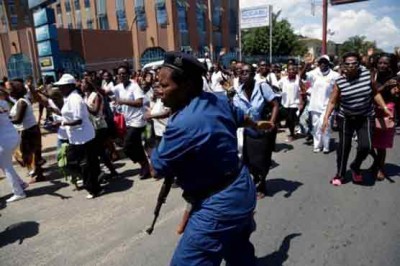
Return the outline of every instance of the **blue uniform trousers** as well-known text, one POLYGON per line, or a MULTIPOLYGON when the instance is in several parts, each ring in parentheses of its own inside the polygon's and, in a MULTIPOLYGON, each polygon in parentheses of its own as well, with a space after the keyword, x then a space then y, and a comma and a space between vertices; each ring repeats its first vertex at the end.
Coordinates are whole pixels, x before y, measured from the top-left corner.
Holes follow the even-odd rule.
POLYGON ((210 219, 209 215, 203 214, 201 209, 192 214, 186 227, 183 235, 176 249, 170 265, 177 266, 197 265, 206 266, 220 265, 223 258, 227 263, 227 265, 235 265, 240 266, 244 265, 249 266, 255 265, 255 261, 254 248, 249 239, 251 234, 255 228, 255 224, 252 213, 246 217, 236 220, 221 221, 221 220, 210 219))

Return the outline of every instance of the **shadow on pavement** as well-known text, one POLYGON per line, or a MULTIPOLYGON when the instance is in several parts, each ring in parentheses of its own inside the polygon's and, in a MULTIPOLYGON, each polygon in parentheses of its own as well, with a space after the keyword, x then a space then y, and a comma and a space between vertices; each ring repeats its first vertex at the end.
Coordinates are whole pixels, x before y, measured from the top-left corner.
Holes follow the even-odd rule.
POLYGON ((129 179, 119 179, 114 182, 110 182, 105 188, 105 193, 103 194, 108 194, 125 191, 128 190, 133 187, 134 183, 134 181, 129 179))
POLYGON ((298 233, 294 234, 291 234, 285 237, 279 249, 280 250, 275 251, 272 253, 263 257, 257 258, 257 265, 260 266, 267 266, 271 265, 276 266, 281 266, 289 257, 288 252, 290 247, 290 243, 292 239, 302 235, 300 234, 302 233, 298 233))
POLYGON ((29 222, 20 222, 9 226, 2 232, 0 232, 0 248, 18 241, 20 246, 25 239, 33 237, 39 233, 39 223, 31 221, 27 221, 29 222))
POLYGON ((62 182, 55 180, 48 182, 52 185, 47 186, 30 189, 27 190, 26 193, 28 197, 32 197, 45 195, 49 195, 61 198, 63 200, 71 198, 73 198, 69 196, 65 196, 61 194, 57 193, 57 190, 69 186, 69 184, 64 182, 62 182))
POLYGON ((278 153, 282 151, 285 152, 292 150, 294 149, 293 145, 284 143, 277 143, 275 146, 275 152, 278 153))
POLYGON ((57 150, 57 147, 55 146, 51 146, 53 147, 49 147, 42 149, 42 154, 49 153, 53 152, 57 150))
POLYGON ((280 178, 276 179, 272 179, 266 180, 266 192, 267 190, 266 196, 268 197, 272 197, 276 194, 282 191, 286 191, 286 192, 283 197, 289 198, 295 190, 297 190, 301 185, 302 187, 303 183, 297 181, 293 181, 287 180, 280 178))
POLYGON ((121 175, 119 175, 121 179, 132 177, 133 177, 140 174, 140 169, 131 169, 126 171, 125 171, 121 173, 119 174, 121 175))

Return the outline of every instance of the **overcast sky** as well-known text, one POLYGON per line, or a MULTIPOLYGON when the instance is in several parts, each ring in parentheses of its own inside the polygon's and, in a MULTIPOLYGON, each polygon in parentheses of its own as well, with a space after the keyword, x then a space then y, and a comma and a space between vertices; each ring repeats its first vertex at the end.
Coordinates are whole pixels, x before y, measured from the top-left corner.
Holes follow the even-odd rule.
MULTIPOLYGON (((328 36, 328 39, 336 42, 341 43, 349 37, 356 35, 365 35, 369 41, 377 41, 377 46, 388 52, 393 52, 394 47, 400 46, 400 0, 369 0, 369 1, 351 4, 336 6, 329 5, 328 14, 328 29, 335 34, 328 36)), ((240 0, 241 7, 245 7, 269 4, 273 5, 273 11, 282 10, 281 17, 287 18, 292 25, 296 33, 309 37, 321 39, 322 31, 322 0, 316 0, 315 15, 311 14, 311 2, 314 0, 240 0)))

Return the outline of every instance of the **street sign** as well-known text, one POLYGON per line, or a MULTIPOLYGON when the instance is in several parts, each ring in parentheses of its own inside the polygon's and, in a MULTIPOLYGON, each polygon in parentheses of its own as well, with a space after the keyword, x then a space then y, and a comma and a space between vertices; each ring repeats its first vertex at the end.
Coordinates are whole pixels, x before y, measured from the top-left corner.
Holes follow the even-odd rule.
POLYGON ((269 24, 269 6, 254 6, 256 7, 244 8, 240 10, 240 15, 241 23, 240 25, 241 29, 247 29, 251 28, 268 26, 269 24))
POLYGON ((331 0, 331 5, 336 5, 347 4, 360 2, 367 1, 369 0, 331 0))

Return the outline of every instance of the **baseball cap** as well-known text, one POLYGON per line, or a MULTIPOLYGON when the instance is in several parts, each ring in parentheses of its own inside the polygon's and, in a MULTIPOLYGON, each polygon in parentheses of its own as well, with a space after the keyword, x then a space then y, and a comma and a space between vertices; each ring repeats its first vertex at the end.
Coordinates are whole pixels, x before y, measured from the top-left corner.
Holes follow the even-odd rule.
POLYGON ((203 64, 195 57, 191 55, 185 53, 177 52, 167 52, 165 55, 164 62, 162 66, 167 67, 178 70, 186 74, 191 75, 201 75, 206 72, 206 70, 203 64))
POLYGON ((321 60, 325 60, 329 62, 330 62, 330 59, 328 55, 323 55, 319 57, 317 61, 318 62, 323 61, 321 60))
POLYGON ((63 74, 61 78, 58 81, 53 84, 54 86, 58 86, 65 85, 74 84, 76 83, 76 79, 70 74, 63 74))

